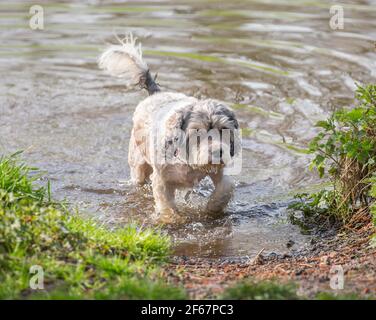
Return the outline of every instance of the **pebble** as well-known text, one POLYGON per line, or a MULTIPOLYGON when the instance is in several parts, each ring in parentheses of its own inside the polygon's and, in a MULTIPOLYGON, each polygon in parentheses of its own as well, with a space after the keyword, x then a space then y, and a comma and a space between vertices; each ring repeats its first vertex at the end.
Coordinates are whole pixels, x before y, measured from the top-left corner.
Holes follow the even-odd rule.
POLYGON ((296 243, 294 241, 290 239, 286 244, 287 249, 288 248, 290 248, 296 243))
POLYGON ((330 264, 330 260, 329 256, 322 256, 320 259, 320 265, 328 265, 330 264))

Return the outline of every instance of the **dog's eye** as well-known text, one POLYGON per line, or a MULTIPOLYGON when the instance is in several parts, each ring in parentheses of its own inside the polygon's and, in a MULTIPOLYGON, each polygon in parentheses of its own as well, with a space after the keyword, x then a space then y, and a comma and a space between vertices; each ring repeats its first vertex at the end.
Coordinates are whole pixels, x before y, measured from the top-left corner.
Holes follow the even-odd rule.
POLYGON ((177 138, 176 136, 174 139, 175 142, 179 140, 178 136, 177 138))
POLYGON ((171 140, 167 140, 167 144, 172 145, 173 143, 173 141, 171 140))

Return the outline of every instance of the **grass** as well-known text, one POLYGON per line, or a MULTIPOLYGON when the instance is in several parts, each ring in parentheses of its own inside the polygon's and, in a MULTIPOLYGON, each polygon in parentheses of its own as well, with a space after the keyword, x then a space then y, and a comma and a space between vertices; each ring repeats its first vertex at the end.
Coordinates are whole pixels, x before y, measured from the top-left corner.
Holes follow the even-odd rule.
POLYGON ((363 297, 355 293, 339 294, 335 294, 328 292, 321 292, 317 294, 315 298, 317 300, 374 300, 373 298, 369 297, 363 297))
POLYGON ((341 294, 330 292, 318 292, 311 298, 297 294, 297 286, 295 283, 291 282, 284 284, 277 283, 275 280, 266 280, 257 282, 253 280, 249 279, 247 280, 243 280, 233 286, 226 289, 220 298, 232 300, 304 300, 308 299, 321 300, 357 300, 374 299, 371 297, 363 297, 355 293, 345 293, 341 294))
POLYGON ((17 155, 12 156, 0 158, 0 299, 7 299, 177 299, 185 299, 185 293, 179 288, 171 286, 164 280, 161 267, 166 260, 170 251, 170 239, 157 230, 130 225, 112 232, 92 220, 85 220, 77 214, 69 212, 62 204, 51 201, 50 188, 37 185, 36 180, 40 178, 37 170, 18 161, 17 155), (30 288, 30 282, 35 274, 30 272, 31 266, 40 266, 43 270, 43 289, 34 290, 30 288))
POLYGON ((8 194, 12 194, 18 197, 32 198, 38 201, 43 202, 45 191, 43 187, 36 188, 32 183, 39 178, 36 174, 37 170, 36 168, 29 167, 24 164, 15 165, 14 159, 20 153, 17 153, 7 158, 0 158, 0 190, 8 194))
POLYGON ((238 300, 298 300, 299 298, 296 293, 296 289, 295 285, 291 283, 282 285, 277 283, 273 281, 265 281, 257 282, 250 280, 246 280, 226 289, 221 298, 223 299, 238 300))

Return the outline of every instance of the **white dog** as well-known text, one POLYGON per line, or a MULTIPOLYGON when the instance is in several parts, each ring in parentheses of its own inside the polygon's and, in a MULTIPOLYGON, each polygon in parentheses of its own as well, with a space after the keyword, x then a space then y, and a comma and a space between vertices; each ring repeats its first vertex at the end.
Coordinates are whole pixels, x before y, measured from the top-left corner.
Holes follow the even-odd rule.
POLYGON ((212 215, 222 212, 231 198, 233 189, 233 184, 229 177, 224 174, 224 167, 239 153, 240 141, 238 133, 238 122, 234 114, 227 106, 220 102, 212 99, 201 100, 178 93, 161 92, 159 87, 151 76, 147 65, 142 58, 141 45, 136 46, 136 41, 130 33, 125 39, 118 39, 120 44, 109 47, 98 59, 99 67, 113 75, 125 78, 127 85, 138 85, 148 91, 150 96, 137 105, 133 118, 133 127, 130 140, 128 161, 131 171, 131 180, 138 184, 143 184, 151 177, 154 198, 160 221, 166 223, 170 223, 177 220, 177 211, 175 203, 175 190, 181 188, 191 188, 206 176, 210 176, 215 187, 207 205, 207 212, 212 215))

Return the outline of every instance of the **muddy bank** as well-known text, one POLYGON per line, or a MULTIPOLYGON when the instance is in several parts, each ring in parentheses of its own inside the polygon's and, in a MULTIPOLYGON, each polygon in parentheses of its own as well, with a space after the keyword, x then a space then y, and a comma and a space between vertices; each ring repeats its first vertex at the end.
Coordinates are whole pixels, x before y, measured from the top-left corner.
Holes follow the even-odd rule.
POLYGON ((296 283, 298 288, 298 294, 305 297, 313 298, 318 292, 329 292, 335 294, 341 294, 355 293, 362 297, 367 298, 376 296, 376 248, 371 248, 369 244, 370 238, 376 229, 371 222, 364 227, 355 231, 338 233, 334 236, 329 236, 323 239, 316 239, 308 249, 282 255, 261 253, 248 259, 214 259, 175 257, 166 271, 166 275, 174 284, 182 283, 192 299, 209 299, 217 297, 227 288, 243 280, 252 279, 258 281, 262 280, 273 279, 282 284, 292 282, 296 283), (333 274, 331 270, 333 266, 342 266, 344 273, 344 289, 335 291, 330 288, 330 278, 333 274))

